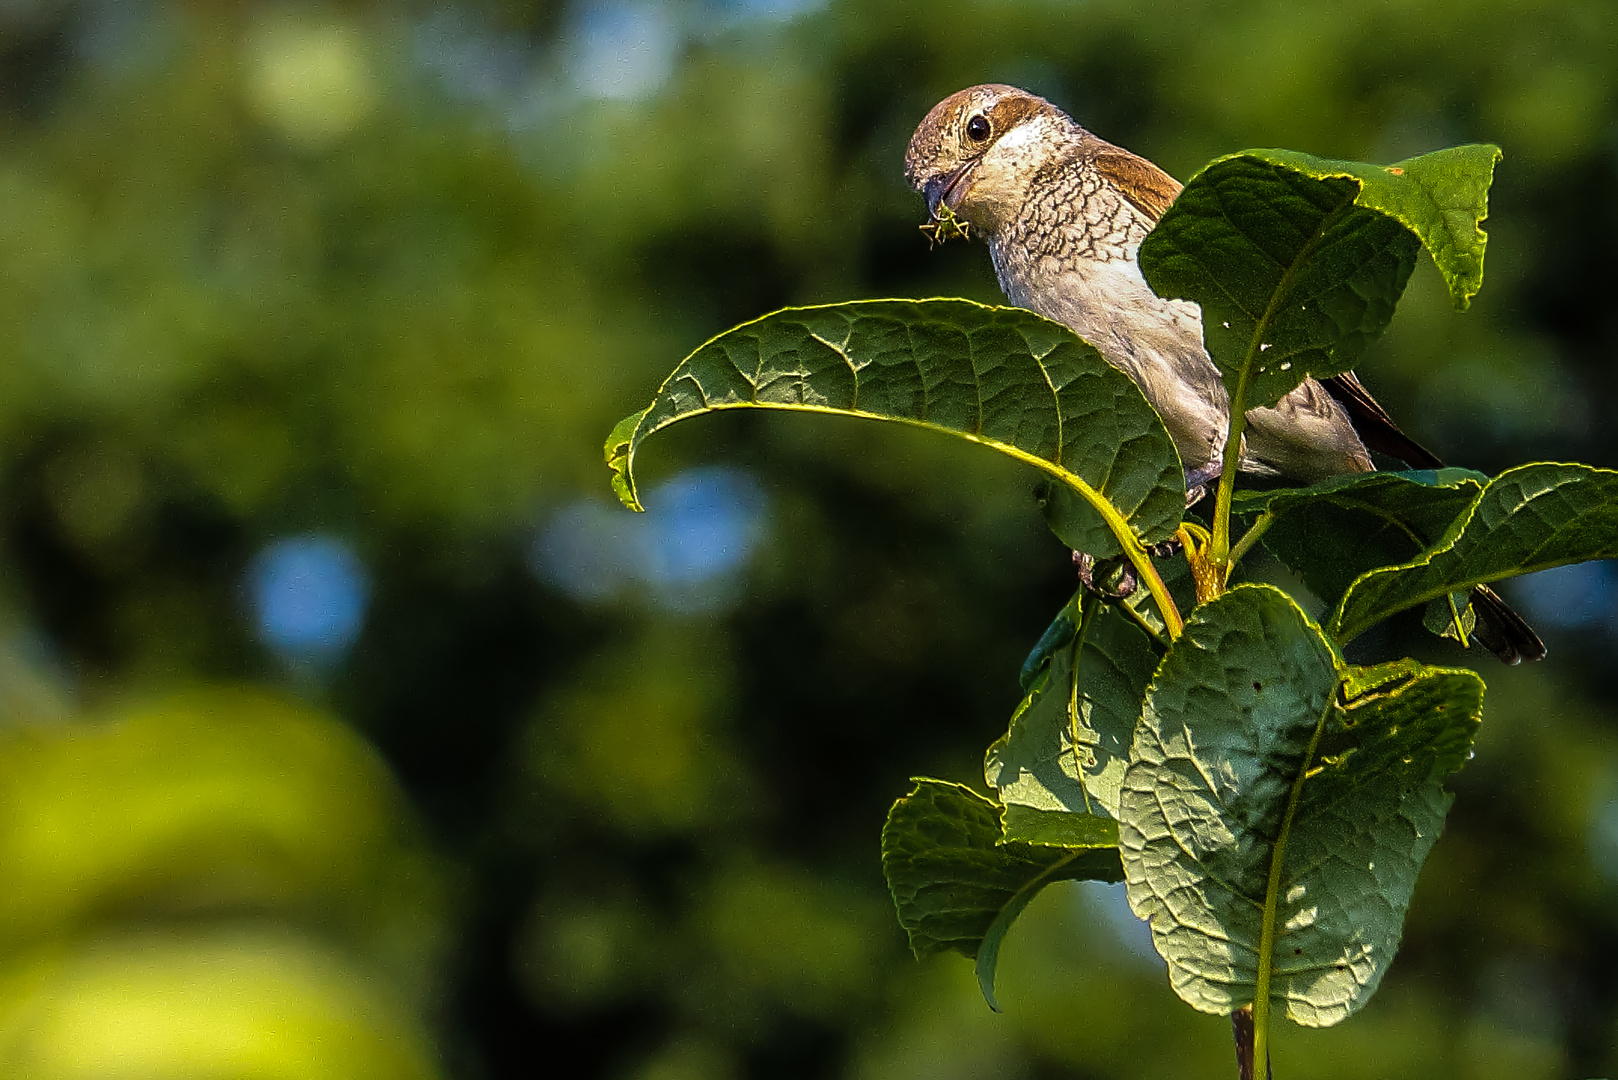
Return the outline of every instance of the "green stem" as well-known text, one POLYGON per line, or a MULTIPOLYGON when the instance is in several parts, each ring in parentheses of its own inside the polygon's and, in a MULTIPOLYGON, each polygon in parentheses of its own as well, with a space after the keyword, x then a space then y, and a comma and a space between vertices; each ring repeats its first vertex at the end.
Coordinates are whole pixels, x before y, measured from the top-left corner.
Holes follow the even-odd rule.
POLYGON ((1122 601, 1112 606, 1123 615, 1128 618, 1148 636, 1159 644, 1166 647, 1169 643, 1158 629, 1151 625, 1142 614, 1126 601, 1122 601))
POLYGON ((1141 578, 1146 584, 1158 607, 1171 643, 1179 637, 1183 629, 1183 621, 1177 608, 1154 564, 1149 553, 1143 548, 1132 533, 1127 540, 1120 536, 1125 551, 1141 578))
MULTIPOLYGON (((1056 476, 1093 507, 1113 534, 1155 601, 1171 641, 1178 638, 1183 628, 1183 621, 1173 600, 1145 548, 1129 523, 1107 498, 1076 476, 1060 471, 1056 476)), ((1018 449, 1012 456, 1024 456, 1030 463, 1052 472, 1050 463, 1026 455, 1018 449)))
POLYGON ((1310 774, 1313 760, 1328 719, 1335 707, 1335 700, 1328 700, 1315 728, 1292 785, 1273 851, 1262 915, 1261 934, 1253 1011, 1254 1036, 1253 1057, 1254 1062, 1268 1062, 1268 1027, 1270 1003, 1270 990, 1276 934, 1276 924, 1285 848, 1301 797, 1304 783, 1310 774))
POLYGON ((1469 637, 1464 628, 1462 612, 1455 602, 1455 593, 1450 593, 1446 597, 1451 616, 1451 625, 1454 630, 1456 640, 1461 643, 1463 648, 1468 647, 1469 637))
POLYGON ((1245 427, 1245 404, 1248 393, 1249 374, 1252 366, 1250 362, 1243 365, 1235 393, 1231 396, 1229 428, 1222 461, 1222 469, 1217 490, 1208 556, 1211 562, 1223 572, 1231 565, 1230 516, 1237 474, 1239 470, 1243 434, 1245 427))
POLYGON ((1229 562, 1233 566, 1241 560, 1268 529, 1276 519, 1275 512, 1266 510, 1229 552, 1229 562))
POLYGON ((1298 274, 1329 232, 1354 203, 1355 195, 1350 195, 1322 217, 1313 234, 1284 269, 1262 315, 1257 319, 1240 370, 1237 387, 1230 400, 1230 420, 1217 496, 1209 555, 1212 562, 1227 574, 1231 563, 1229 517, 1236 476, 1240 466, 1241 437, 1244 430, 1251 375, 1258 356, 1270 346, 1266 341, 1298 274))
POLYGON ((1081 616, 1079 628, 1072 646, 1072 667, 1070 681, 1068 706, 1070 730, 1069 735, 1074 756, 1075 772, 1085 804, 1085 813, 1093 813, 1081 752, 1080 716, 1078 699, 1079 685, 1079 668, 1087 633, 1101 605, 1100 597, 1093 593, 1086 593, 1081 603, 1081 616))

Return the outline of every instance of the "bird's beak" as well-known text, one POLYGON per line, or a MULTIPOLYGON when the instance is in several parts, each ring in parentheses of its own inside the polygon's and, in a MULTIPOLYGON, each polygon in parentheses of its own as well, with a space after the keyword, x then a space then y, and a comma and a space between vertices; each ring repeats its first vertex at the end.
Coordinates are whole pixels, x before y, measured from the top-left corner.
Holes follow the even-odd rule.
POLYGON ((925 183, 924 193, 930 217, 936 221, 940 216, 940 204, 954 213, 970 186, 970 178, 979 160, 974 159, 947 173, 932 178, 925 183))

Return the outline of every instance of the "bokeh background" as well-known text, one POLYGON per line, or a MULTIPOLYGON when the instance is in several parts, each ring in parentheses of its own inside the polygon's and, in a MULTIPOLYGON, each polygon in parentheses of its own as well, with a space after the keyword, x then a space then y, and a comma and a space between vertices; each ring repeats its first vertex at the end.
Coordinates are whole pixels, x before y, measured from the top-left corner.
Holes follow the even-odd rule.
MULTIPOLYGON (((990 454, 910 432, 798 417, 722 417, 677 427, 644 454, 644 517, 613 504, 599 446, 685 353, 715 332, 781 305, 859 297, 998 294, 981 244, 929 250, 899 163, 909 132, 935 99, 981 80, 1020 83, 1183 178, 1215 154, 1254 145, 1385 162, 1463 140, 1501 143, 1485 288, 1469 314, 1453 314, 1429 264, 1360 372, 1413 433, 1455 462, 1491 471, 1536 458, 1618 465, 1618 14, 1610 0, 1374 0, 1364 3, 799 0, 472 0, 418 4, 0 0, 0 1075, 40 1078, 569 1077, 638 1080, 1230 1076, 1229 1025, 1180 1005, 1115 888, 1053 886, 1017 925, 1002 957, 1000 1017, 983 1006, 963 958, 913 962, 892 916, 876 858, 885 809, 917 772, 972 782, 1017 699, 1016 666, 1073 585, 1065 554, 1032 509, 1030 475, 990 454)), ((1412 905, 1404 948, 1371 1006, 1330 1032, 1281 1031, 1275 1065, 1285 1077, 1583 1078, 1618 1071, 1618 584, 1609 563, 1542 574, 1509 593, 1543 629, 1551 659, 1510 671, 1397 624, 1361 649, 1482 665, 1490 687, 1483 735, 1412 905)))

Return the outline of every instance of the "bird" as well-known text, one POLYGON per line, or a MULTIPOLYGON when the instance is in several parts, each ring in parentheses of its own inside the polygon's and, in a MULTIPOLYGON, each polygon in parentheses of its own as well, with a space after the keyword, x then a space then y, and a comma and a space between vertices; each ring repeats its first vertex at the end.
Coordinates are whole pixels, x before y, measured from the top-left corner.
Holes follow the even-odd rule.
MULTIPOLYGON (((1149 286, 1136 261, 1140 244, 1180 193, 1181 184, 1150 161, 1091 133, 1049 101, 1011 85, 985 84, 955 92, 934 106, 916 128, 905 153, 904 176, 925 197, 930 220, 957 223, 986 241, 1000 286, 1009 302, 1069 327, 1133 380, 1160 415, 1182 459, 1191 502, 1222 472, 1230 394, 1204 346, 1200 307, 1191 301, 1158 297, 1149 286)), ((1351 371, 1325 379, 1308 378, 1273 406, 1248 409, 1238 465, 1243 472, 1307 483, 1376 470, 1370 451, 1388 454, 1415 468, 1440 468, 1444 462, 1403 432, 1351 371)), ((1546 648, 1528 624, 1486 585, 1472 591, 1476 640, 1506 663, 1542 659, 1546 648)))

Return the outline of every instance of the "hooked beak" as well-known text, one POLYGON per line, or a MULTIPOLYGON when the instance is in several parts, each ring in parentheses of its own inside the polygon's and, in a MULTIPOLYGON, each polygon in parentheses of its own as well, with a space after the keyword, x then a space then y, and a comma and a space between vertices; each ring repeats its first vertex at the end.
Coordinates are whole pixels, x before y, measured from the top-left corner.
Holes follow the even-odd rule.
POLYGON ((939 208, 941 204, 952 212, 956 210, 970 186, 970 179, 979 159, 972 159, 950 172, 933 178, 925 184, 924 193, 930 217, 936 221, 940 216, 939 208))

